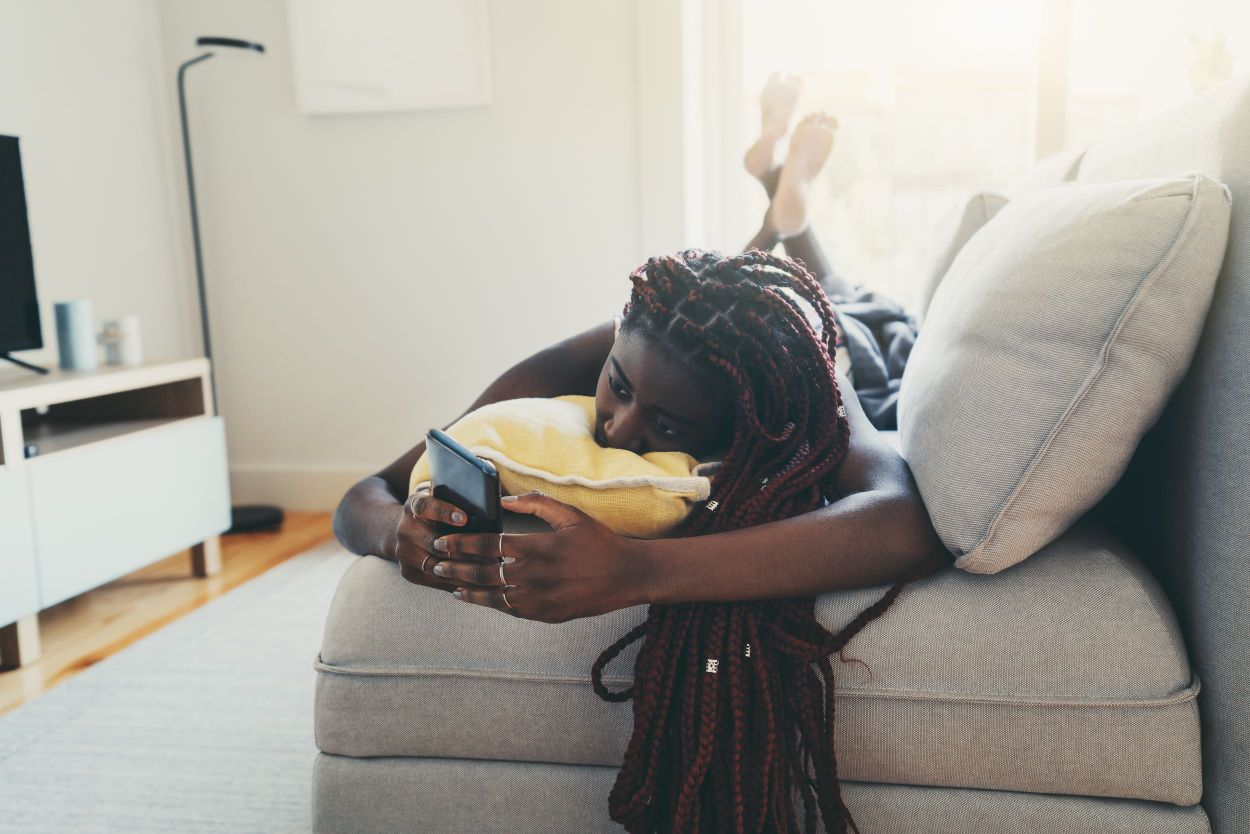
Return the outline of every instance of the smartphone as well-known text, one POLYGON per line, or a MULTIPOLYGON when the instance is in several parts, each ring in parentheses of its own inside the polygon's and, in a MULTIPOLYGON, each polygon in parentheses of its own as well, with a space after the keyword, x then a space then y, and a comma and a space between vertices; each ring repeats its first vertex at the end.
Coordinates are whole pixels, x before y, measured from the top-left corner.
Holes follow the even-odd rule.
POLYGON ((429 460, 433 496, 456 506, 467 514, 467 524, 458 527, 441 523, 435 526, 443 533, 469 532, 474 533, 497 533, 502 531, 499 476, 494 464, 479 458, 462 445, 438 429, 431 429, 426 435, 426 450, 429 460))

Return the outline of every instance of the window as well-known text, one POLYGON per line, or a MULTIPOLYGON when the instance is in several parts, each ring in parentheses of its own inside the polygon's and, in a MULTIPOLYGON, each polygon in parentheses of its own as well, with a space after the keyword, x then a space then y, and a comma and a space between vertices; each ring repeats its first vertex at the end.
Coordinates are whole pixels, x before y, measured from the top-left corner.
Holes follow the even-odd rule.
POLYGON ((1175 106, 1221 82, 1250 69, 1250 5, 1242 0, 1189 0, 1183 3, 1131 0, 1072 0, 1070 64, 1066 135, 1069 145, 1085 144, 1113 134, 1129 126, 1175 106))
POLYGON ((978 190, 1003 190, 1038 157, 1038 149, 1085 144, 1176 104, 1244 69, 1250 54, 1250 5, 1240 0, 1197 0, 1183 4, 1134 0, 890 0, 854 4, 841 0, 738 0, 734 35, 722 38, 726 64, 738 63, 733 84, 724 90, 726 123, 719 132, 723 147, 708 155, 719 165, 722 247, 741 246, 756 230, 768 203, 762 189, 743 169, 740 159, 759 129, 759 94, 772 71, 794 72, 805 82, 795 117, 820 108, 833 113, 841 123, 832 156, 812 188, 810 219, 836 270, 847 279, 907 302, 925 245, 941 218, 978 190))

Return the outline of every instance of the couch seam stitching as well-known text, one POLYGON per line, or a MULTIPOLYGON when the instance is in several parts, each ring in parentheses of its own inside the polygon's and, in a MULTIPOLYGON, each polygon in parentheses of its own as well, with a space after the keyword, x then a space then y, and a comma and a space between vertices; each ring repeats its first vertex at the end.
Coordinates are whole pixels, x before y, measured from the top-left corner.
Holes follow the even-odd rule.
MULTIPOLYGON (((992 696, 881 688, 873 689, 837 689, 835 694, 846 697, 868 698, 875 697, 894 700, 946 701, 952 702, 1046 706, 1101 707, 1151 707, 1175 705, 1195 700, 1201 688, 1199 679, 1195 675, 1190 684, 1175 694, 1161 698, 1125 699, 1086 699, 1067 696, 992 696)), ((347 667, 334 665, 318 660, 315 665, 316 671, 349 677, 459 677, 480 679, 519 680, 548 683, 590 683, 590 677, 530 675, 432 667, 347 667)), ((615 683, 633 683, 633 678, 604 678, 615 683)))

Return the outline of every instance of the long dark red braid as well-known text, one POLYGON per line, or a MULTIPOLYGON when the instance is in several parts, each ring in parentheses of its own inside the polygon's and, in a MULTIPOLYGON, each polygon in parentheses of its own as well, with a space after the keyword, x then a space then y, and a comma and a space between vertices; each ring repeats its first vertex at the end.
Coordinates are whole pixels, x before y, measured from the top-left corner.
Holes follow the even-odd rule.
MULTIPOLYGON (((858 831, 840 794, 834 745, 834 679, 830 655, 839 652, 868 622, 885 612, 911 577, 894 585, 885 596, 834 635, 814 617, 815 597, 738 602, 651 605, 646 620, 606 649, 591 668, 595 693, 607 701, 635 700, 633 733, 610 798, 610 816, 631 832, 736 832, 799 832, 795 795, 803 802, 803 832, 815 832, 819 816, 827 832, 858 831), (617 694, 602 684, 602 669, 631 642, 644 637, 635 665, 633 686, 617 694)), ((704 361, 727 379, 735 400, 733 442, 713 480, 709 504, 691 514, 678 535, 695 535, 730 530, 807 512, 835 499, 834 479, 848 448, 849 429, 831 357, 835 326, 832 307, 815 278, 797 262, 755 250, 732 257, 691 249, 676 256, 654 257, 632 274, 633 289, 622 326, 644 328, 691 361, 704 361), (805 299, 819 317, 822 335, 817 335, 800 305, 783 288, 805 299)))

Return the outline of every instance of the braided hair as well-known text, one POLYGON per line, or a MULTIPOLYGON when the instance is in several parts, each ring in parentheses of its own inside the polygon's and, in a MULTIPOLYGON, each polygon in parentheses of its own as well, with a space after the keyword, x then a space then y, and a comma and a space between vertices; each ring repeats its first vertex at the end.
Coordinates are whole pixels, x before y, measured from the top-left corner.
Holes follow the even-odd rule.
MULTIPOLYGON (((607 648, 591 667, 596 695, 607 701, 633 700, 633 732, 609 800, 611 818, 634 832, 799 832, 794 793, 802 799, 804 831, 816 831, 818 807, 826 832, 858 831, 840 793, 833 742, 834 680, 830 656, 890 606, 910 576, 834 635, 814 617, 815 597, 649 606, 647 619, 607 648), (609 692, 602 682, 603 668, 631 642, 644 637, 635 665, 633 686, 621 692, 609 692)), ((690 249, 673 256, 653 257, 631 274, 633 288, 621 325, 654 335, 678 356, 718 372, 729 385, 734 404, 732 443, 712 481, 711 501, 691 514, 677 535, 694 535, 731 530, 811 511, 835 499, 835 474, 848 449, 849 428, 831 357, 835 328, 832 307, 817 281, 799 262, 755 250, 731 257, 690 249)))

